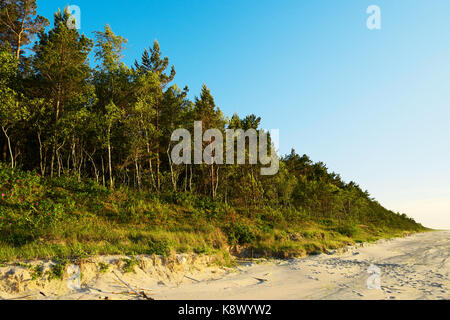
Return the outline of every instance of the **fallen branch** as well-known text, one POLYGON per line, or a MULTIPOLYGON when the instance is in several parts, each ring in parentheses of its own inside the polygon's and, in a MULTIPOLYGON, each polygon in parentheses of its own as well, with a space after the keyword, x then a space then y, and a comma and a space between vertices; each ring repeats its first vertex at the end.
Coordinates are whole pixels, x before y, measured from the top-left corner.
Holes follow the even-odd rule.
POLYGON ((146 294, 143 290, 141 293, 143 297, 147 299, 148 300, 156 300, 152 298, 146 295, 146 294))
POLYGON ((147 300, 153 300, 146 295, 141 293, 139 293, 135 290, 123 280, 113 271, 113 273, 123 284, 135 294, 139 297, 143 298, 147 300))
POLYGON ((189 279, 198 283, 202 282, 200 281, 195 279, 187 276, 185 275, 183 276, 188 279, 189 279))

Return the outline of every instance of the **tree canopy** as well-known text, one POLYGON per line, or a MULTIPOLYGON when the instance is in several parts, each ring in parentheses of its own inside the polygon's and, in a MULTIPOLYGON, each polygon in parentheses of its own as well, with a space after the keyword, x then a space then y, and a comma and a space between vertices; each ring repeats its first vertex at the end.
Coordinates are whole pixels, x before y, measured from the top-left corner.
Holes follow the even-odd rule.
POLYGON ((228 165, 215 163, 198 165, 190 164, 175 165, 169 152, 174 145, 169 138, 176 128, 185 128, 192 132, 194 121, 203 121, 203 130, 214 128, 224 133, 226 129, 261 130, 261 118, 253 114, 241 117, 236 113, 229 119, 219 108, 210 89, 204 84, 197 98, 190 100, 188 96, 189 90, 185 85, 183 91, 174 83, 176 72, 174 66, 170 67, 169 58, 163 55, 158 41, 143 52, 141 60, 130 67, 122 62, 128 40, 115 34, 110 26, 106 25, 103 31, 96 31, 93 40, 66 25, 71 16, 67 10, 59 10, 53 17, 53 25, 45 30, 49 22, 38 14, 35 0, 3 0, 0 6, 0 122, 3 134, 0 140, 1 160, 24 170, 36 170, 44 177, 76 177, 79 181, 91 179, 107 188, 130 188, 151 194, 186 193, 209 197, 215 201, 252 210, 263 207, 299 210, 316 219, 333 219, 363 223, 379 223, 410 222, 409 218, 398 215, 384 208, 356 183, 343 181, 338 174, 330 172, 323 162, 313 162, 307 155, 300 155, 293 151, 280 159, 280 170, 276 176, 261 176, 259 172, 260 164, 228 165), (93 49, 98 66, 90 66, 89 55, 93 49), (29 48, 35 35, 37 39, 29 55, 24 55, 24 49, 29 48), (20 61, 28 66, 19 68, 20 61))

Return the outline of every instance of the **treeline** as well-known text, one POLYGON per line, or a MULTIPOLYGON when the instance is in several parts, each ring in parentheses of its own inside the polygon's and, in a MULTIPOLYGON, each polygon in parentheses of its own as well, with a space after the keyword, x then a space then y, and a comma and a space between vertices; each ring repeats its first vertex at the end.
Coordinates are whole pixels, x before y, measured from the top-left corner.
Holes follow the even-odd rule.
POLYGON ((162 53, 157 40, 132 67, 121 62, 128 41, 113 32, 109 25, 102 31, 95 32, 93 40, 69 27, 71 17, 65 10, 56 12, 52 27, 47 19, 37 14, 36 0, 2 0, 0 10, 0 123, 3 135, 0 139, 0 159, 14 168, 34 170, 44 177, 75 176, 80 180, 91 179, 111 189, 125 187, 156 194, 185 192, 207 197, 239 207, 254 208, 265 206, 281 208, 294 208, 318 219, 332 218, 339 220, 415 227, 415 222, 404 215, 395 214, 385 209, 354 183, 345 183, 337 174, 329 173, 324 163, 314 163, 306 156, 301 157, 294 152, 281 159, 279 173, 274 176, 260 176, 260 165, 174 165, 170 156, 172 132, 179 127, 193 130, 194 121, 202 121, 204 129, 259 129, 261 119, 253 114, 242 118, 236 114, 228 119, 216 105, 210 90, 204 85, 199 96, 192 101, 188 99, 188 88, 181 89, 173 82, 177 71, 162 53), (88 61, 91 55, 96 61, 88 61))

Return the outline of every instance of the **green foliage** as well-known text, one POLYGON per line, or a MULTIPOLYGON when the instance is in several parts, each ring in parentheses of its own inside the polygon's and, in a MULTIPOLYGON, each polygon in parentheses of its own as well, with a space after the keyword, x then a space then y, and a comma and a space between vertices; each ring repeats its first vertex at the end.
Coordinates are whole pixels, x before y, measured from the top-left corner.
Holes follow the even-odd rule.
POLYGON ((99 265, 99 270, 100 274, 102 274, 106 273, 109 269, 110 265, 109 267, 109 264, 104 263, 100 262, 99 265))
MULTIPOLYGON (((339 246, 351 240, 359 241, 423 230, 422 226, 405 215, 388 211, 354 182, 344 182, 338 174, 330 172, 323 162, 314 163, 307 155, 300 156, 294 151, 280 159, 279 173, 274 176, 260 176, 261 165, 221 165, 217 164, 187 165, 174 164, 171 157, 173 131, 182 127, 193 133, 194 121, 203 121, 203 130, 215 128, 224 133, 226 129, 260 131, 261 118, 253 114, 241 118, 237 113, 229 120, 217 105, 211 90, 204 84, 199 96, 192 100, 188 99, 189 88, 181 89, 175 84, 171 85, 176 73, 156 40, 132 69, 121 62, 127 40, 115 34, 109 26, 95 33, 95 56, 98 65, 92 70, 88 60, 94 41, 67 26, 70 16, 67 10, 56 12, 52 28, 43 31, 46 21, 37 15, 35 1, 26 1, 30 6, 23 24, 5 20, 5 7, 16 13, 24 12, 22 1, 7 1, 0 7, 0 150, 9 150, 0 160, 0 259, 48 257, 72 258, 92 254, 150 254, 167 255, 171 252, 223 253, 229 246, 238 244, 254 248, 267 255, 286 256, 313 252, 328 246, 339 246), (39 30, 38 38, 29 57, 24 57, 19 54, 39 30), (22 43, 16 36, 20 28, 24 28, 22 43)), ((58 264, 52 274, 57 277, 62 273, 63 264, 58 264)), ((245 146, 245 154, 249 157, 249 147, 245 146)))
POLYGON ((121 67, 120 61, 122 58, 122 53, 124 49, 124 46, 127 42, 127 40, 119 36, 116 36, 109 25, 106 25, 103 33, 99 31, 95 32, 96 36, 97 43, 96 45, 95 56, 97 60, 102 62, 102 66, 106 72, 113 72, 117 70, 121 67))
POLYGON ((48 279, 51 280, 58 279, 62 279, 64 275, 66 268, 69 262, 67 259, 57 259, 55 263, 52 265, 50 270, 48 272, 47 270, 48 279))
POLYGON ((252 243, 255 239, 256 238, 254 232, 252 231, 248 225, 245 225, 241 223, 234 223, 229 225, 225 228, 225 229, 229 240, 231 244, 240 244, 240 245, 252 243))
MULTIPOLYGON (((253 247, 267 255, 282 257, 310 252, 327 247, 334 247, 345 244, 351 239, 359 241, 400 234, 405 230, 416 231, 423 230, 403 215, 386 214, 386 222, 379 219, 360 227, 355 221, 328 218, 316 218, 292 207, 280 207, 262 206, 253 209, 233 207, 207 197, 188 193, 166 193, 158 196, 123 188, 113 192, 89 179, 78 183, 76 177, 41 178, 36 172, 24 172, 0 163, 0 193, 6 195, 0 199, 0 259, 17 259, 21 257, 26 259, 59 257, 65 259, 96 254, 154 254, 166 256, 173 252, 191 252, 212 254, 226 250, 227 246, 236 244, 253 247)), ((65 264, 59 262, 49 276, 59 277, 65 264)), ((377 204, 373 210, 380 210, 377 204)))
POLYGON ((168 256, 170 252, 170 246, 167 240, 148 240, 148 248, 147 253, 149 254, 153 254, 165 256, 168 256))
POLYGON ((135 272, 135 267, 139 265, 140 261, 135 258, 131 258, 133 259, 122 259, 123 264, 124 263, 123 270, 126 274, 127 273, 135 272))
POLYGON ((16 59, 20 58, 24 48, 32 42, 34 35, 42 31, 48 24, 48 20, 41 16, 37 15, 37 7, 36 0, 3 0, 0 4, 0 44, 7 44, 11 47, 11 51, 15 54, 16 59))
POLYGON ((337 232, 350 238, 352 238, 354 237, 358 234, 359 230, 355 225, 344 225, 336 228, 336 230, 337 232))
POLYGON ((37 280, 41 278, 42 278, 43 274, 43 266, 41 265, 37 265, 32 269, 31 276, 32 280, 37 280))

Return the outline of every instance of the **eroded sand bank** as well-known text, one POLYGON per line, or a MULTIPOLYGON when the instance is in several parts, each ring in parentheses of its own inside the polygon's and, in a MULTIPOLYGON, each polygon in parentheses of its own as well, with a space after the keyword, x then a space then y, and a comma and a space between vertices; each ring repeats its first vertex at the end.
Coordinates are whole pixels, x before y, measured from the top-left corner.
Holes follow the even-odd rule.
POLYGON ((302 259, 239 267, 240 271, 226 275, 221 280, 188 284, 178 288, 161 288, 154 297, 158 299, 220 299, 450 299, 449 291, 450 253, 450 232, 434 232, 414 235, 410 237, 379 242, 359 248, 354 248, 343 254, 321 255, 302 259), (376 272, 367 270, 372 266, 379 268, 379 279, 380 289, 368 289, 368 281, 371 288, 376 287, 376 272))
POLYGON ((121 262, 124 257, 99 257, 81 266, 82 276, 80 287, 73 286, 68 279, 48 282, 31 280, 29 272, 23 267, 14 267, 0 268, 0 297, 6 299, 142 299, 146 296, 157 300, 164 299, 194 300, 203 299, 450 299, 449 290, 450 256, 450 231, 417 234, 409 237, 387 241, 382 240, 374 244, 352 247, 344 253, 333 252, 305 258, 286 261, 273 260, 268 262, 241 263, 237 268, 217 268, 210 258, 187 255, 180 255, 171 258, 149 257, 141 257, 140 262, 135 268, 135 273, 124 273, 121 262), (100 262, 110 264, 108 271, 102 274, 98 272, 100 262))

